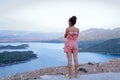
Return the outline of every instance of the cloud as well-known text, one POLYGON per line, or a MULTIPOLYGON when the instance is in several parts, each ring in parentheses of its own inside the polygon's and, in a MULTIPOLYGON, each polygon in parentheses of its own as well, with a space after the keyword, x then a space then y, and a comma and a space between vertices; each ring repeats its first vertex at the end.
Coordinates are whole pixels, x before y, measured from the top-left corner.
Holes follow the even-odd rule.
POLYGON ((51 0, 0 0, 0 29, 5 29, 26 30, 50 32, 55 31, 63 31, 66 26, 67 28, 67 21, 70 16, 75 15, 78 17, 78 21, 76 25, 77 26, 83 30, 86 29, 94 27, 112 28, 113 26, 114 25, 120 25, 120 5, 119 0, 79 0, 62 0, 58 2, 59 1, 54 0, 50 1, 51 0), (110 27, 111 25, 112 27, 110 27))

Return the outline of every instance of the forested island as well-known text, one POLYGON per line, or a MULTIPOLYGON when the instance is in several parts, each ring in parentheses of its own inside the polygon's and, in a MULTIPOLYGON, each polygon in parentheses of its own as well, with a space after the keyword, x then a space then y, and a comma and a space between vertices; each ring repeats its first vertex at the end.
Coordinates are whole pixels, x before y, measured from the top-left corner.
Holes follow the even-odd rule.
POLYGON ((82 48, 78 50, 81 52, 94 52, 105 53, 109 53, 116 54, 114 53, 120 54, 120 38, 115 38, 117 39, 112 39, 101 42, 95 42, 95 41, 89 44, 87 43, 86 45, 84 42, 85 48, 84 46, 80 44, 79 47, 80 48, 82 48))
POLYGON ((27 44, 22 44, 20 45, 15 45, 17 46, 9 45, 0 45, 0 50, 3 49, 25 49, 29 47, 29 45, 27 44))
POLYGON ((37 57, 36 53, 35 55, 33 51, 15 51, 11 52, 6 51, 2 52, 0 54, 0 66, 4 66, 10 64, 14 64, 18 63, 32 59, 37 58, 37 57))

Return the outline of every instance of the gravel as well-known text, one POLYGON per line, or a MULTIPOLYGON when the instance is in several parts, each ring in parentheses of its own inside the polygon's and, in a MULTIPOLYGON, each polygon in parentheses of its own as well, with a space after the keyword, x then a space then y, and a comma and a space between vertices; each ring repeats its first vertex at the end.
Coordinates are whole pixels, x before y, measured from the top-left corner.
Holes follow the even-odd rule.
MULTIPOLYGON (((83 75, 79 75, 79 78, 73 78, 69 80, 118 80, 120 79, 120 73, 110 72, 105 73, 91 74, 83 75)), ((42 78, 40 79, 34 79, 37 80, 67 80, 69 79, 66 79, 66 77, 62 75, 45 75, 40 77, 42 78)))

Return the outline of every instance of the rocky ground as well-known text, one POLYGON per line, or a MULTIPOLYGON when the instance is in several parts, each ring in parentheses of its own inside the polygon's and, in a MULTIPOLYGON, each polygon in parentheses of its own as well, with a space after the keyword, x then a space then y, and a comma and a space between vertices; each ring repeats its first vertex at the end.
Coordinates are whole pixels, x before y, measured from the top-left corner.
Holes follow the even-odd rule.
POLYGON ((32 79, 35 80, 119 80, 120 78, 120 71, 119 73, 115 72, 105 72, 107 73, 102 73, 92 74, 80 75, 80 73, 78 78, 74 78, 74 77, 70 79, 68 79, 64 76, 62 75, 47 75, 41 76, 41 79, 32 79))
MULTIPOLYGON (((30 72, 20 73, 13 75, 8 76, 3 78, 0 78, 0 80, 41 80, 42 76, 47 75, 57 75, 55 76, 59 75, 63 75, 63 77, 66 73, 67 75, 67 67, 65 66, 61 66, 59 67, 49 68, 37 70, 30 72)), ((120 72, 120 58, 112 60, 106 62, 100 63, 91 63, 91 62, 84 64, 80 64, 79 66, 79 70, 78 68, 79 72, 79 75, 86 75, 98 73, 114 72, 120 72)), ((73 70, 74 72, 74 68, 73 66, 73 70)))

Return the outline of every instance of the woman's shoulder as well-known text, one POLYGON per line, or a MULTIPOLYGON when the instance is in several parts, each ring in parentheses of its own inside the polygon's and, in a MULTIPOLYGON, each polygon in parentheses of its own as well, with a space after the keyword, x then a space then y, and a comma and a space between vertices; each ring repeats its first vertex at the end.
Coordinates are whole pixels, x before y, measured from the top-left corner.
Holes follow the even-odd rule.
POLYGON ((70 27, 68 27, 67 26, 66 31, 70 31, 70 27))
POLYGON ((75 27, 74 26, 75 31, 79 31, 79 28, 75 27))
POLYGON ((74 28, 78 30, 79 30, 79 28, 75 27, 74 28))

